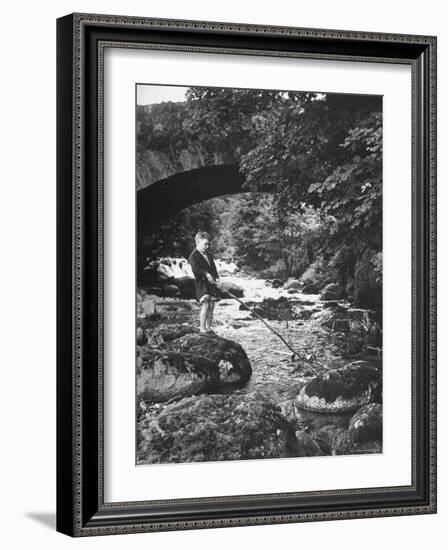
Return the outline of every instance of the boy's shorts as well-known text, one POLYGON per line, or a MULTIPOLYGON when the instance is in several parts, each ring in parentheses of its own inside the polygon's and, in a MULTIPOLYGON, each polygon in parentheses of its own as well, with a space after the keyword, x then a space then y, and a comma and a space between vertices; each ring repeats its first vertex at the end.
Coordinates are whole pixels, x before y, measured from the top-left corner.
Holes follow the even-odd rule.
POLYGON ((201 304, 207 301, 217 302, 221 299, 216 296, 213 296, 209 294, 203 294, 199 300, 199 301, 201 304))

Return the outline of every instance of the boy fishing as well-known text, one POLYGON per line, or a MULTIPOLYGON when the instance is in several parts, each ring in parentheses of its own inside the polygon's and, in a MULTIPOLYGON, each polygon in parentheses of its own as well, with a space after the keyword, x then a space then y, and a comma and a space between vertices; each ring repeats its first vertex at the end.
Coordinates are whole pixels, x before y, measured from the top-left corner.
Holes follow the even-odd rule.
POLYGON ((206 334, 215 334, 211 329, 214 308, 215 304, 219 299, 218 281, 219 277, 212 254, 208 251, 210 243, 210 236, 207 232, 199 231, 195 236, 195 240, 196 246, 188 258, 195 280, 196 297, 201 304, 200 319, 200 332, 206 334))

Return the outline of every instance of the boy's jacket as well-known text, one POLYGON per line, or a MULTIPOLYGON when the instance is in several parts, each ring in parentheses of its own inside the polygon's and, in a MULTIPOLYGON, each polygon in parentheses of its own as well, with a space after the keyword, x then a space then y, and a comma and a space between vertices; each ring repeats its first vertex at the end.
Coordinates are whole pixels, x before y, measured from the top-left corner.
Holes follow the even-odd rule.
POLYGON ((206 273, 211 274, 214 279, 220 278, 219 277, 216 266, 212 255, 208 252, 205 253, 209 261, 209 264, 201 253, 195 248, 189 256, 188 261, 192 269, 195 280, 196 295, 198 300, 205 294, 216 295, 217 288, 208 282, 206 277, 206 273))

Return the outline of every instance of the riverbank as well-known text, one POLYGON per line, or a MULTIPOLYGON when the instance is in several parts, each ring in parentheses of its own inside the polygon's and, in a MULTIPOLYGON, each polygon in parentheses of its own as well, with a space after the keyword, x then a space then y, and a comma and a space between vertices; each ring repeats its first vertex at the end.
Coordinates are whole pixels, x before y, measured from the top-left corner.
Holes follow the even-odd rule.
MULTIPOLYGON (((303 440, 305 435, 317 444, 316 454, 351 454, 357 452, 381 452, 381 441, 377 438, 359 446, 349 438, 350 423, 356 411, 343 409, 337 412, 306 410, 299 406, 298 396, 311 381, 356 361, 362 369, 376 369, 381 380, 381 356, 369 323, 371 315, 367 310, 357 310, 344 300, 322 300, 320 294, 304 294, 297 288, 278 287, 262 279, 234 273, 223 278, 225 282, 241 287, 244 292, 244 302, 253 304, 261 314, 269 303, 271 314, 268 323, 283 336, 298 355, 293 358, 289 348, 258 319, 233 299, 223 299, 215 307, 213 329, 219 339, 238 343, 247 355, 252 370, 250 379, 241 387, 214 388, 211 395, 228 395, 227 399, 240 400, 240 404, 254 400, 254 394, 262 397, 280 413, 296 435, 279 454, 293 452, 292 456, 303 456, 303 444, 297 452, 297 433, 303 440), (288 314, 272 318, 272 312, 278 303, 287 304, 288 314)), ((152 313, 137 320, 140 332, 153 338, 147 346, 166 348, 163 342, 153 341, 159 324, 178 325, 182 324, 194 330, 199 326, 199 307, 195 300, 158 299, 152 313)), ((137 404, 138 432, 147 429, 148 424, 158 419, 171 404, 148 402, 141 398, 137 404)), ((148 440, 140 435, 140 441, 147 442, 140 448, 139 463, 144 463, 148 440)), ((178 461, 165 450, 160 461, 178 461)), ((204 411, 215 407, 213 399, 207 402, 204 411)), ((196 460, 183 452, 180 461, 196 460)), ((219 460, 220 457, 212 458, 202 454, 202 460, 219 460)), ((193 402, 205 399, 197 396, 188 396, 193 402)), ((190 424, 189 428, 194 434, 197 427, 190 424)), ((380 391, 375 398, 380 407, 380 391)), ((231 453, 230 459, 238 458, 237 453, 231 453)), ((157 461, 157 456, 151 455, 151 461, 157 461)), ((183 407, 193 406, 190 400, 183 407)), ((179 395, 178 407, 184 396, 179 395)))

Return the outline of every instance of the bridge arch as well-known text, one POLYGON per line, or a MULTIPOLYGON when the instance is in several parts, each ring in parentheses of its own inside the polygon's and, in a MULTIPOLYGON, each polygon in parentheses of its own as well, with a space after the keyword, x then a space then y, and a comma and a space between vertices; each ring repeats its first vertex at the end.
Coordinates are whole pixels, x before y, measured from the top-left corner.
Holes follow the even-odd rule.
POLYGON ((137 192, 137 225, 140 238, 159 227, 166 220, 183 209, 208 199, 230 194, 235 194, 247 191, 244 187, 244 176, 239 172, 237 164, 223 164, 199 168, 175 174, 167 178, 160 180, 137 192))

